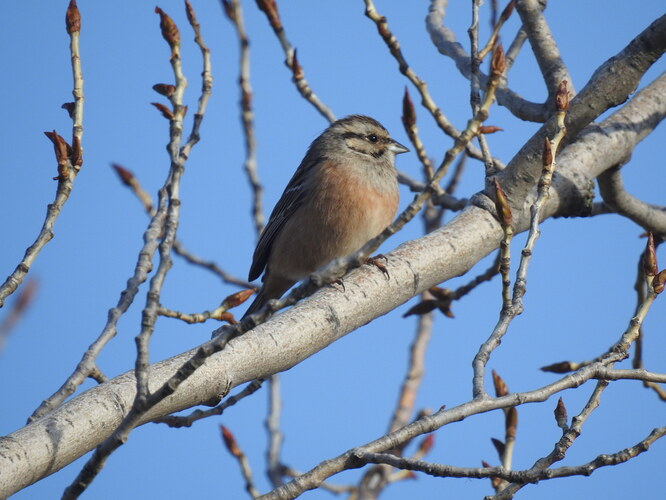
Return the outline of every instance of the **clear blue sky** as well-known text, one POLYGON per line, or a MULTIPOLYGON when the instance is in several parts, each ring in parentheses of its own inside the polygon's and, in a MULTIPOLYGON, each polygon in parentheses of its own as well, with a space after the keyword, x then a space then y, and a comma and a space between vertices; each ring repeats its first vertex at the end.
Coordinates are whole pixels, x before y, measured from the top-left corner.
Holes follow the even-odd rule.
MULTIPOLYGON (((50 241, 29 274, 40 282, 36 300, 0 354, 0 433, 6 434, 22 426, 29 414, 66 379, 88 345, 97 337, 133 269, 147 220, 137 200, 119 183, 109 164, 116 161, 133 171, 153 196, 167 172, 167 122, 148 103, 161 100, 150 88, 157 82, 172 82, 167 49, 150 2, 80 0, 83 23, 81 50, 85 84, 84 142, 85 163, 50 241)), ((512 392, 534 388, 555 379, 537 368, 563 359, 584 360, 600 354, 617 339, 633 314, 635 263, 643 244, 641 229, 621 217, 605 216, 587 220, 552 220, 544 224, 528 280, 526 309, 488 365, 502 375, 512 392)), ((64 26, 65 0, 6 2, 0 32, 4 55, 2 149, 0 274, 10 273, 36 235, 55 190, 53 148, 41 132, 54 129, 67 138, 72 124, 59 105, 72 99, 68 41, 64 26)), ((284 462, 302 471, 384 433, 402 377, 416 320, 400 318, 411 303, 346 337, 283 375, 284 462)), ((246 277, 255 240, 249 212, 249 191, 242 169, 244 151, 239 123, 237 38, 217 1, 192 0, 207 43, 211 47, 215 85, 198 144, 192 152, 182 184, 182 217, 178 235, 188 248, 238 276, 246 277)), ((221 444, 217 425, 222 422, 233 431, 250 460, 260 491, 268 490, 264 472, 266 391, 262 390, 224 415, 178 431, 151 424, 135 430, 128 443, 114 454, 86 494, 87 498, 246 498, 238 468, 221 444)), ((406 83, 364 12, 363 1, 312 2, 280 1, 283 22, 312 88, 339 117, 356 112, 376 117, 401 143, 409 143, 400 122, 402 92, 406 83)), ((263 15, 250 0, 244 4, 251 50, 259 171, 266 190, 265 211, 271 210, 309 144, 328 124, 296 93, 278 44, 263 15)), ((577 89, 581 89, 597 66, 617 52, 664 10, 658 0, 635 2, 569 1, 550 2, 546 15, 577 89)), ((453 406, 471 397, 471 359, 498 317, 500 293, 497 279, 454 306, 455 320, 438 317, 417 408, 453 406)), ((618 382, 604 392, 601 408, 590 418, 564 464, 577 464, 634 444, 664 422, 664 404, 636 383, 618 382)), ((428 3, 377 1, 378 11, 387 16, 408 60, 452 122, 462 129, 469 115, 468 86, 449 60, 436 52, 423 26, 428 3)), ((606 498, 662 498, 666 443, 658 441, 648 453, 620 467, 598 470, 592 477, 550 481, 525 488, 524 497, 545 499, 599 496, 606 498)), ((503 437, 503 417, 499 412, 475 417, 440 430, 430 460, 467 466, 498 462, 489 437, 503 437)), ((177 259, 164 290, 163 304, 188 313, 213 308, 234 289, 177 259)), ((514 465, 525 468, 550 451, 561 433, 552 419, 556 398, 547 404, 521 407, 514 465)), ((647 201, 663 204, 663 158, 664 126, 638 147, 624 174, 628 190, 647 201)), ((382 498, 479 498, 492 492, 487 481, 420 478, 390 486, 382 498)), ((98 361, 104 372, 111 377, 132 368, 143 300, 141 294, 98 361)), ((151 347, 153 361, 171 356, 207 340, 214 325, 187 326, 161 318, 151 347)), ((493 154, 507 162, 536 128, 495 107, 489 122, 506 130, 488 138, 493 154)), ((186 99, 192 113, 198 96, 200 59, 179 0, 160 2, 182 30, 184 65, 190 84, 186 99)), ((660 299, 646 322, 645 364, 650 369, 664 372, 666 303, 660 299)), ((532 100, 544 100, 544 89, 527 45, 510 76, 510 86, 532 100)), ((17 499, 57 498, 81 468, 82 460, 16 495, 17 499)), ((429 153, 438 161, 450 144, 423 109, 417 108, 420 130, 429 153)), ((446 20, 466 47, 470 2, 453 1, 446 20)), ((471 162, 458 194, 468 196, 482 188, 482 166, 471 162)), ((570 416, 579 412, 593 386, 563 394, 570 416)), ((383 246, 385 252, 422 233, 417 219, 383 246)), ((419 161, 412 153, 398 157, 399 168, 420 177, 419 161)), ((518 26, 514 17, 505 29, 504 40, 510 42, 518 26)), ((663 59, 650 70, 644 84, 666 69, 663 59)), ((355 480, 358 470, 333 477, 335 483, 355 480)), ((316 491, 303 498, 328 498, 330 494, 316 491)), ((412 198, 402 187, 402 206, 412 198)))

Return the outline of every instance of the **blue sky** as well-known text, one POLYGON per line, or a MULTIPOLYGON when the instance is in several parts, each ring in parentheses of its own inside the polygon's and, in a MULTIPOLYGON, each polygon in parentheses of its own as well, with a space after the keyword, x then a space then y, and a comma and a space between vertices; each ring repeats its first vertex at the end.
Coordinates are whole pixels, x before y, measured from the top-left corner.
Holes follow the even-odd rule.
MULTIPOLYGON (((119 183, 109 164, 114 161, 133 171, 147 191, 155 196, 168 168, 168 124, 148 103, 162 99, 150 89, 157 82, 172 82, 167 47, 161 37, 153 3, 80 1, 83 22, 81 49, 85 86, 84 138, 85 162, 70 198, 55 226, 55 236, 38 258, 30 274, 40 285, 30 313, 17 325, 0 356, 1 434, 18 429, 42 400, 60 386, 104 324, 132 272, 147 221, 137 200, 119 183)), ((530 389, 554 380, 537 369, 554 361, 591 359, 614 343, 633 315, 635 263, 644 243, 640 228, 620 217, 604 216, 585 220, 549 220, 543 226, 528 279, 525 314, 518 318, 488 366, 501 374, 513 392, 530 389)), ((4 182, 0 183, 1 272, 10 273, 36 235, 55 190, 53 148, 41 132, 54 129, 67 138, 72 124, 59 105, 72 99, 68 41, 64 26, 65 1, 6 3, 0 33, 5 63, 2 133, 4 182)), ((400 318, 413 302, 349 335, 283 375, 284 461, 302 471, 385 432, 401 381, 416 320, 400 318)), ((213 59, 214 87, 198 145, 193 150, 182 182, 182 217, 178 235, 188 249, 245 278, 255 241, 250 216, 250 193, 242 168, 244 154, 238 107, 238 43, 217 1, 192 1, 213 59)), ((222 446, 217 425, 222 422, 233 431, 250 460, 260 491, 268 490, 264 472, 266 391, 262 390, 222 416, 179 431, 151 424, 134 431, 128 443, 114 454, 86 494, 88 498, 178 498, 187 496, 245 498, 238 467, 222 446)), ((400 123, 401 99, 406 83, 358 1, 316 2, 282 0, 279 5, 285 28, 313 89, 338 117, 353 113, 369 114, 382 122, 400 143, 409 143, 400 123)), ((250 41, 259 173, 266 190, 265 211, 269 213, 311 141, 328 125, 324 119, 297 95, 277 40, 253 2, 243 2, 250 41)), ((546 15, 577 90, 581 89, 598 65, 617 52, 664 10, 660 1, 646 0, 630 6, 616 2, 550 2, 546 15)), ((454 306, 455 320, 437 317, 417 409, 453 406, 470 398, 471 358, 491 330, 501 305, 497 278, 454 306)), ((634 444, 664 422, 664 404, 636 383, 617 382, 607 392, 563 464, 577 464, 634 444)), ((432 45, 423 25, 429 2, 377 1, 377 9, 386 16, 409 62, 452 122, 462 129, 469 116, 469 85, 432 45)), ((634 496, 640 483, 642 499, 661 499, 666 444, 657 441, 650 452, 618 468, 599 469, 592 477, 550 481, 525 488, 523 496, 543 499, 597 495, 619 499, 634 496)), ((430 460, 465 466, 498 461, 489 438, 503 436, 503 416, 496 411, 439 430, 430 460)), ((163 304, 190 313, 213 308, 235 289, 177 259, 164 289, 163 304)), ((640 145, 623 171, 627 190, 650 203, 663 203, 663 126, 640 145)), ((557 398, 544 404, 521 407, 514 465, 523 468, 549 452, 561 433, 551 417, 557 398)), ((389 486, 383 498, 478 498, 491 492, 487 481, 420 478, 389 486)), ((143 300, 141 294, 98 361, 104 372, 111 377, 132 368, 143 300)), ((160 318, 151 348, 151 360, 164 359, 207 340, 214 324, 188 326, 160 318)), ((506 129, 488 138, 493 154, 507 163, 538 125, 520 122, 496 106, 488 122, 506 129)), ((200 86, 201 59, 178 0, 158 3, 182 29, 184 67, 190 84, 185 99, 193 111, 200 86)), ((666 303, 657 301, 646 323, 645 363, 648 368, 664 372, 666 303)), ((544 88, 527 45, 509 76, 510 86, 529 99, 543 101, 544 88)), ((58 497, 81 468, 82 460, 16 495, 17 500, 58 497)), ((439 161, 450 144, 423 109, 417 107, 419 129, 430 155, 439 161)), ((465 47, 470 16, 469 2, 452 1, 446 20, 465 47)), ((483 166, 471 162, 458 194, 468 196, 482 188, 483 166)), ((580 411, 593 386, 563 393, 570 417, 580 411)), ((419 219, 384 244, 384 252, 423 233, 419 219)), ((400 155, 398 167, 416 177, 422 174, 415 154, 400 155)), ((663 59, 646 74, 644 85, 666 69, 663 59)), ((507 44, 518 28, 514 15, 503 33, 507 44)), ((357 470, 334 477, 333 482, 355 481, 357 470)), ((312 492, 303 498, 329 498, 328 492, 312 492)), ((403 208, 413 196, 401 187, 403 208)), ((487 35, 487 10, 483 11, 482 32, 487 35)), ((524 238, 517 237, 514 251, 517 256, 524 238)))

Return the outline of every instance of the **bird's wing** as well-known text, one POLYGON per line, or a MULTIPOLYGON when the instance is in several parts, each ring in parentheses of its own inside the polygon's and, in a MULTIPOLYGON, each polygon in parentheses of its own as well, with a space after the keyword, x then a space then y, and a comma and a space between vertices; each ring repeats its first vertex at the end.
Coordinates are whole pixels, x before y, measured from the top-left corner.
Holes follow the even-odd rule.
POLYGON ((307 154, 288 184, 272 212, 268 222, 260 236, 253 257, 253 261, 249 273, 249 280, 253 281, 261 274, 266 266, 274 241, 285 224, 302 204, 307 193, 306 184, 308 173, 322 158, 312 158, 307 154))

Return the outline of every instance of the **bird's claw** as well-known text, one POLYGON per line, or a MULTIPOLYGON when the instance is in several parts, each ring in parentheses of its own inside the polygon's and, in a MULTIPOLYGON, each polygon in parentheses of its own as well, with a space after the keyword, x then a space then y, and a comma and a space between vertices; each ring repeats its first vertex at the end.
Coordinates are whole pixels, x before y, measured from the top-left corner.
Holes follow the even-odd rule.
POLYGON ((366 262, 367 263, 376 266, 383 273, 387 280, 390 280, 390 275, 384 263, 379 262, 380 259, 382 259, 386 262, 389 262, 386 256, 382 254, 378 254, 373 257, 369 257, 366 262))

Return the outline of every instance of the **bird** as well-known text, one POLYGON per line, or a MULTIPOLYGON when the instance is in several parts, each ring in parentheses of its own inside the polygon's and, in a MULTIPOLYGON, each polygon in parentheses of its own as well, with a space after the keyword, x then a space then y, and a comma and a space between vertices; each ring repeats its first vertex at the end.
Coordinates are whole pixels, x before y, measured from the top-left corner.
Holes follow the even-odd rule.
POLYGON ((367 242, 381 233, 392 221, 397 211, 399 200, 395 155, 410 151, 391 137, 388 131, 375 119, 361 115, 351 115, 334 122, 314 140, 274 208, 258 240, 249 272, 249 281, 253 281, 263 273, 262 285, 243 318, 261 309, 269 300, 280 297, 292 286, 332 260, 355 253, 367 242))

